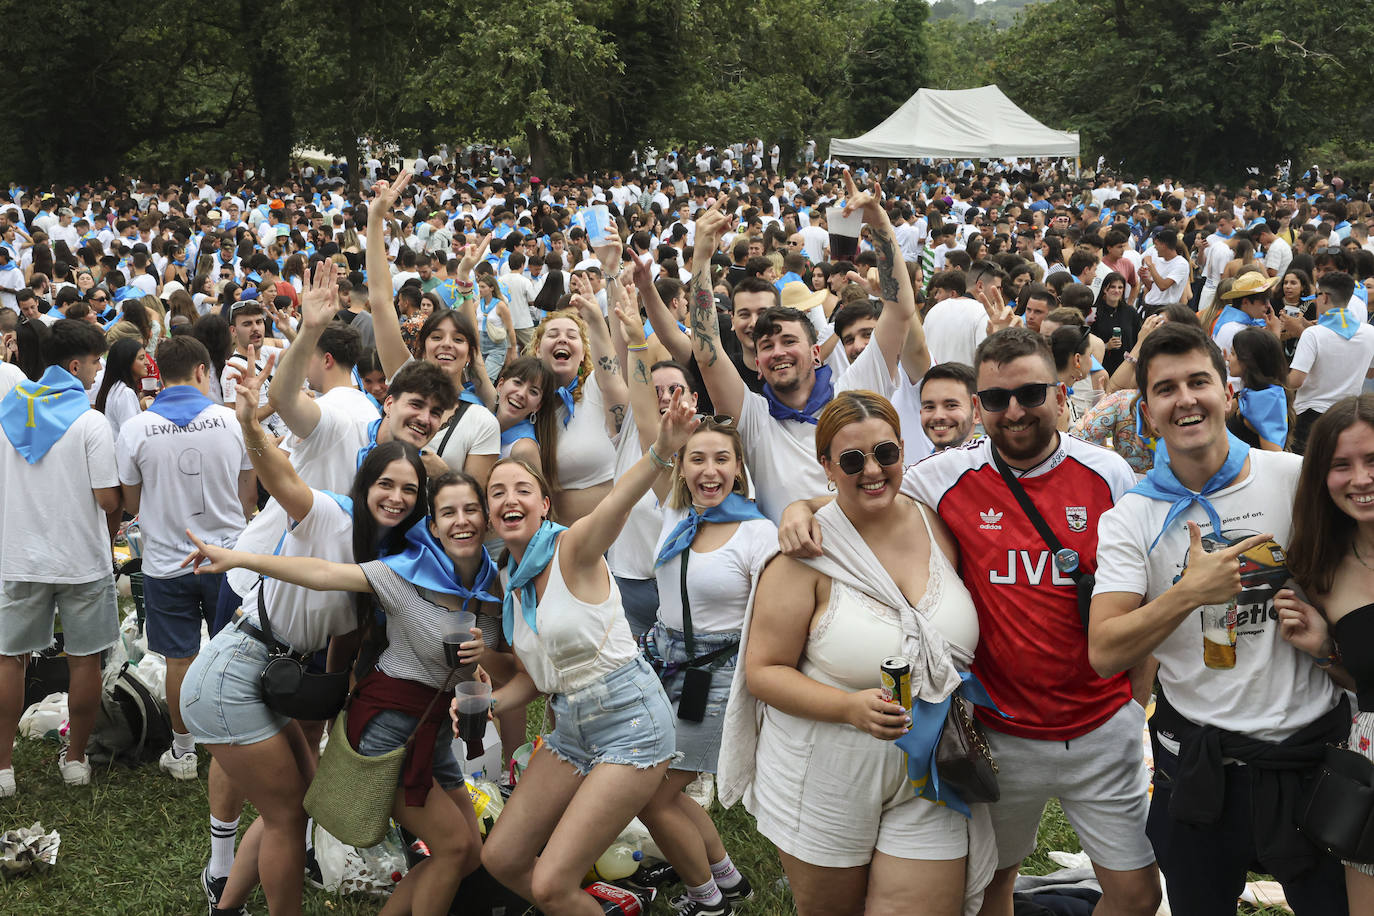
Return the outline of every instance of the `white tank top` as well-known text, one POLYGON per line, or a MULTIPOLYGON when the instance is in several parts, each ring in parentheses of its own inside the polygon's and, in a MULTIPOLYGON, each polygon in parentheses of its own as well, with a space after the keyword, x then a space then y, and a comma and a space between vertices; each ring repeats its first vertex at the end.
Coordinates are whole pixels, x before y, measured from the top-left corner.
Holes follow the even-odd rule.
MULTIPOLYGON (((816 681, 849 691, 879 687, 879 666, 885 657, 901 654, 902 632, 898 611, 838 581, 832 580, 829 604, 809 636, 799 670, 816 681)), ((978 616, 969 593, 934 538, 923 506, 921 512, 931 544, 927 588, 914 609, 949 643, 954 652, 956 667, 967 667, 978 642, 978 616)))
POLYGON ((560 401, 557 411, 557 424, 558 438, 556 447, 558 482, 561 489, 570 490, 584 489, 612 480, 616 458, 616 450, 607 431, 604 402, 593 372, 582 385, 583 397, 576 402, 572 420, 564 428, 563 421, 568 413, 560 401))
MULTIPOLYGON (((513 649, 542 694, 566 694, 584 688, 638 657, 638 647, 626 619, 617 585, 602 561, 600 566, 609 584, 607 599, 595 605, 582 601, 570 592, 561 574, 560 561, 561 539, 550 562, 549 579, 536 611, 537 632, 529 627, 523 617, 519 592, 515 591, 515 604, 513 649)), ((509 568, 501 572, 503 588, 509 588, 509 568)))

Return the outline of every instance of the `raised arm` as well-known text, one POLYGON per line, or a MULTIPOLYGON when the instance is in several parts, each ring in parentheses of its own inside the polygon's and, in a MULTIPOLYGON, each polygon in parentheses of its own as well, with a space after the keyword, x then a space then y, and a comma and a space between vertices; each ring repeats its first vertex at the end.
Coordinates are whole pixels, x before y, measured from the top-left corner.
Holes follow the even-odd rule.
POLYGON ((648 346, 636 311, 617 307, 614 314, 620 323, 626 342, 626 352, 628 376, 629 402, 633 412, 641 451, 647 451, 658 432, 658 398, 653 386, 648 359, 648 346))
MULTIPOLYGON (((615 483, 614 487, 589 514, 575 522, 563 537, 562 546, 572 562, 563 566, 564 576, 572 575, 580 581, 584 592, 599 586, 602 556, 621 532, 633 507, 650 488, 656 478, 670 472, 671 458, 685 443, 697 425, 694 408, 683 400, 683 392, 677 392, 660 423, 656 438, 642 458, 628 469, 615 483)), ((577 593, 577 584, 570 581, 569 586, 577 593)))
MULTIPOLYGON (((677 319, 663 302, 653 282, 649 263, 632 254, 635 286, 642 298, 647 316, 656 338, 673 360, 686 364, 692 353, 692 342, 690 337, 679 328, 677 319)), ((692 272, 695 272, 695 258, 692 272)))
POLYGON ((359 565, 338 563, 312 557, 277 556, 249 553, 208 545, 187 528, 187 533, 197 548, 179 565, 183 567, 191 566, 195 574, 226 572, 231 569, 242 568, 285 582, 318 591, 343 591, 371 593, 373 589, 359 565))
POLYGON ((618 434, 624 422, 625 410, 628 400, 628 393, 619 361, 615 354, 608 327, 599 305, 585 278, 574 278, 574 286, 577 291, 573 297, 573 304, 579 311, 588 329, 588 348, 593 364, 597 383, 601 393, 606 414, 606 424, 608 433, 613 436, 618 434))
MULTIPOLYGON (((271 409, 279 414, 294 434, 301 438, 309 437, 319 423, 321 409, 303 390, 309 362, 323 332, 337 312, 338 290, 333 263, 322 261, 316 264, 313 274, 307 273, 301 299, 302 322, 295 343, 285 351, 269 394, 268 403, 271 409)), ((254 365, 250 359, 249 369, 254 365)), ((239 382, 240 391, 244 383, 239 382)))
MULTIPOLYGON (((723 351, 712 288, 709 257, 695 257, 688 295, 693 351, 712 402, 717 410, 738 420, 742 411, 747 389, 734 364, 723 351)), ((700 213, 696 221, 696 245, 705 250, 714 250, 730 219, 721 209, 726 199, 723 194, 700 213)))
MULTIPOLYGON (((873 247, 877 260, 883 308, 874 331, 873 342, 879 345, 890 376, 895 376, 899 358, 903 356, 910 327, 916 319, 915 298, 909 275, 902 260, 895 233, 887 213, 875 194, 857 189, 850 171, 846 169, 843 173, 848 201, 842 213, 847 216, 854 211, 861 209, 870 228, 873 247)), ((924 364, 913 377, 920 378, 929 364, 929 355, 925 353, 924 364)), ((913 363, 919 366, 921 362, 919 350, 913 363)), ((922 331, 920 351, 925 351, 922 331)), ((912 366, 907 366, 908 376, 912 375, 912 366)))
POLYGON ((389 380, 411 356, 402 336, 400 320, 395 307, 384 230, 384 222, 392 211, 401 193, 413 178, 411 170, 402 169, 394 185, 380 179, 373 187, 374 196, 368 207, 366 264, 368 277, 368 296, 373 322, 377 351, 384 373, 389 380))
MULTIPOLYGON (((256 354, 250 351, 250 371, 237 385, 235 411, 243 433, 245 444, 253 469, 264 488, 283 508, 291 519, 298 523, 309 513, 314 501, 313 491, 299 476, 292 466, 286 453, 277 446, 274 439, 261 425, 256 410, 262 381, 270 371, 273 357, 269 357, 261 373, 251 371, 256 354)), ((315 407, 317 420, 319 407, 315 407)), ((256 498, 256 485, 252 494, 256 498)))

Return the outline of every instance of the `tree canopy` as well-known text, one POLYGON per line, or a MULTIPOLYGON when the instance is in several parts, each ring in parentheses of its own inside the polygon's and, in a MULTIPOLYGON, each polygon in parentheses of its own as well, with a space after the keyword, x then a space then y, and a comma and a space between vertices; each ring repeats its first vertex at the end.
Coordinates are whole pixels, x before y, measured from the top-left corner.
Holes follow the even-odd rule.
POLYGON ((165 179, 246 159, 270 175, 282 175, 293 148, 314 147, 355 162, 362 139, 392 143, 404 152, 478 141, 511 146, 532 156, 539 171, 619 167, 641 145, 717 143, 760 137, 789 151, 807 137, 849 136, 871 129, 920 87, 965 88, 997 82, 1012 99, 1049 125, 1081 132, 1086 157, 1102 155, 1128 169, 1172 171, 1180 175, 1241 175, 1246 167, 1369 140, 1374 42, 1374 0, 1329 5, 1318 0, 990 0, 716 0, 352 0, 223 0, 213 5, 154 1, 114 5, 83 0, 0 0, 0 12, 11 25, 0 77, 6 87, 10 142, 0 147, 0 177, 28 182, 92 181, 118 172, 165 179))

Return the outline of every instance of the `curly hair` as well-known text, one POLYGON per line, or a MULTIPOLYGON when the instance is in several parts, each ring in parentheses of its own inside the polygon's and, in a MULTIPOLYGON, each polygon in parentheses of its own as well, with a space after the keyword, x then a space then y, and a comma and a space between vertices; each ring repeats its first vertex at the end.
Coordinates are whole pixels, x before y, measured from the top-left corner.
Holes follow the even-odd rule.
POLYGON ((576 323, 582 340, 583 352, 577 375, 578 386, 573 395, 575 402, 581 402, 586 380, 592 371, 592 362, 590 350, 588 325, 575 308, 565 308, 550 312, 546 316, 536 327, 533 335, 526 349, 526 355, 538 357, 540 344, 547 327, 555 319, 569 319, 576 323))

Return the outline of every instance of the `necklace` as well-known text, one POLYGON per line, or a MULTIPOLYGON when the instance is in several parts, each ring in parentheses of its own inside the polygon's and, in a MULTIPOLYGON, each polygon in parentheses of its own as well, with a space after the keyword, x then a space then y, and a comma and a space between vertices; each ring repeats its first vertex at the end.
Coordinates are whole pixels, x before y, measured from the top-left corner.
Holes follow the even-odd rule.
POLYGON ((1352 550, 1357 561, 1367 569, 1374 571, 1374 566, 1372 566, 1361 557, 1358 548, 1357 541, 1352 538, 1352 550))

